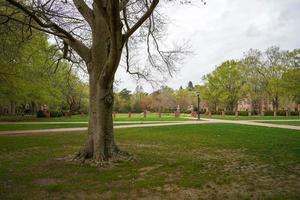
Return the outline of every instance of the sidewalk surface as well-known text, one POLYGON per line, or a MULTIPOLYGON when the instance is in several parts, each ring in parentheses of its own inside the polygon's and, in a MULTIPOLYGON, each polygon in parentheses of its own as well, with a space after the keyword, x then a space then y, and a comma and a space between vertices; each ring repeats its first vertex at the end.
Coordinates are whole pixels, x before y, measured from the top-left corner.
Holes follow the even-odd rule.
MULTIPOLYGON (((279 124, 259 123, 258 120, 227 120, 217 119, 205 118, 201 118, 201 121, 173 121, 172 122, 168 121, 152 121, 142 122, 145 124, 135 124, 123 125, 115 126, 114 129, 127 128, 134 128, 147 127, 170 126, 179 125, 200 124, 223 123, 230 124, 238 124, 258 126, 275 128, 279 128, 296 130, 300 130, 300 126, 285 125, 279 124), (150 124, 154 122, 156 124, 150 124)), ((30 130, 26 130, 4 131, 0 131, 0 135, 13 135, 39 133, 44 133, 65 132, 86 131, 88 127, 82 127, 78 128, 64 128, 50 129, 30 130)), ((86 122, 12 122, 2 123, 0 124, 47 124, 82 123, 88 123, 86 122)), ((131 122, 120 121, 119 123, 139 123, 136 121, 129 121, 131 122)), ((262 121, 272 121, 270 120, 259 120, 262 121)), ((189 119, 195 119, 194 117, 189 119)), ((281 119, 276 121, 282 121, 281 119)), ((300 121, 298 120, 292 120, 295 121, 300 121)))

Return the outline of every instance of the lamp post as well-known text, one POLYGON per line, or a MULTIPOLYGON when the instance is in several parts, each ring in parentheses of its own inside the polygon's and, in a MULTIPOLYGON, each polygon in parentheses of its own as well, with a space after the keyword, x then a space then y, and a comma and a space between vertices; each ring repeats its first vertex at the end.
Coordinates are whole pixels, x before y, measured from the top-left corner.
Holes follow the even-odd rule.
POLYGON ((200 120, 200 93, 198 90, 196 93, 198 99, 198 103, 197 112, 198 120, 200 120))

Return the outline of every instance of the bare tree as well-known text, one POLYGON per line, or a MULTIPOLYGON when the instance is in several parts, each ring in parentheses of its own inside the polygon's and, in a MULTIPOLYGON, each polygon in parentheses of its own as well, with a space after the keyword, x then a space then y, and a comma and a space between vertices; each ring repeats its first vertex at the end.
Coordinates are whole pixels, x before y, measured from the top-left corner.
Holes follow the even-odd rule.
POLYGON ((113 85, 115 73, 118 68, 123 54, 126 65, 127 72, 147 79, 149 74, 147 70, 142 70, 146 73, 142 73, 139 68, 132 69, 130 50, 137 46, 139 42, 144 41, 147 45, 147 63, 160 72, 167 72, 171 75, 174 71, 174 64, 180 59, 180 55, 184 50, 181 46, 176 46, 172 51, 162 50, 159 45, 160 33, 160 29, 164 24, 162 15, 156 11, 160 0, 66 0, 62 1, 48 0, 6 0, 5 4, 0 6, 6 7, 6 12, 0 15, 0 23, 5 24, 11 21, 18 22, 33 29, 45 32, 52 35, 60 41, 59 45, 63 53, 63 57, 70 61, 81 60, 84 62, 89 75, 90 97, 90 105, 88 138, 84 146, 77 155, 79 159, 91 159, 97 162, 107 161, 117 156, 125 153, 118 148, 115 142, 113 131, 112 109, 114 100, 113 95, 113 85), (23 16, 20 20, 19 14, 23 16), (154 49, 156 53, 152 53, 154 49))

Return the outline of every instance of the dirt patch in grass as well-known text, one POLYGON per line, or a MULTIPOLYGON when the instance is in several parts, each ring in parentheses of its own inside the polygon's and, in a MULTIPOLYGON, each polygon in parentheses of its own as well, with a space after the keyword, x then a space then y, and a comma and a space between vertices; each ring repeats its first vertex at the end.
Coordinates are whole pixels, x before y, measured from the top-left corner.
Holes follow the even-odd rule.
POLYGON ((41 186, 45 186, 58 184, 62 182, 63 181, 58 180, 60 179, 48 178, 44 178, 42 179, 37 179, 33 181, 34 183, 39 185, 41 186))
POLYGON ((164 149, 168 148, 162 145, 164 144, 158 145, 160 144, 148 144, 138 143, 140 144, 132 143, 119 143, 121 144, 117 144, 121 147, 129 147, 129 146, 134 148, 138 148, 143 149, 141 148, 152 149, 164 149))
POLYGON ((152 171, 157 169, 163 165, 154 165, 152 166, 144 167, 139 169, 138 172, 139 170, 139 175, 142 176, 143 176, 152 171))
POLYGON ((230 161, 234 160, 247 159, 248 155, 245 154, 245 150, 241 149, 232 150, 226 149, 220 149, 204 148, 198 149, 195 149, 188 153, 194 155, 196 159, 207 160, 230 160, 230 161))

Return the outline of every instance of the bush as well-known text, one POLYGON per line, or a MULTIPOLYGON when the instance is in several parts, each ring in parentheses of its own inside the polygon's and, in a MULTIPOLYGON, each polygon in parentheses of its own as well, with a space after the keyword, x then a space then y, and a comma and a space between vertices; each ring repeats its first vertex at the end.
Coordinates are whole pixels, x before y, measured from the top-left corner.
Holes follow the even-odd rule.
POLYGON ((212 111, 211 114, 214 115, 221 115, 222 113, 222 111, 212 111))
POLYGON ((293 116, 298 116, 299 115, 299 111, 290 111, 290 115, 293 116))
POLYGON ((251 113, 251 115, 259 115, 259 112, 257 110, 253 110, 251 113))
POLYGON ((200 109, 200 114, 205 114, 207 112, 204 110, 200 109))
POLYGON ((240 116, 248 116, 248 111, 239 111, 238 114, 240 116))
POLYGON ((37 117, 40 118, 45 118, 46 117, 45 113, 41 110, 40 109, 37 113, 37 117))
POLYGON ((186 110, 181 112, 181 113, 187 114, 191 114, 191 111, 190 110, 186 110))
POLYGON ((274 115, 274 111, 268 110, 269 111, 265 111, 264 114, 266 116, 273 116, 274 115))
POLYGON ((50 111, 50 117, 52 118, 59 117, 63 117, 63 112, 59 111, 50 111))
POLYGON ((233 111, 225 111, 225 115, 235 115, 235 112, 233 111))
POLYGON ((280 116, 286 116, 286 111, 284 110, 279 110, 281 111, 277 111, 277 115, 280 116))

